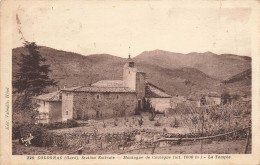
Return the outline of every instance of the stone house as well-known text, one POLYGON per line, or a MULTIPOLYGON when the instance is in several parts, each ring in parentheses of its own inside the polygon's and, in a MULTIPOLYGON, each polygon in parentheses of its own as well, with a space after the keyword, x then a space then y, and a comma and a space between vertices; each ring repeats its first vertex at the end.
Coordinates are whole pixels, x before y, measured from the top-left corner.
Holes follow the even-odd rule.
MULTIPOLYGON (((59 111, 59 119, 56 121, 66 121, 69 119, 76 119, 80 120, 85 119, 90 119, 109 118, 117 116, 122 116, 126 115, 128 116, 134 114, 136 110, 140 110, 144 109, 147 99, 150 99, 153 107, 159 111, 163 111, 168 108, 170 108, 170 102, 171 96, 165 93, 165 91, 146 81, 146 73, 139 71, 135 68, 134 63, 129 57, 128 62, 124 65, 123 70, 123 80, 102 80, 87 86, 81 86, 61 89, 60 93, 59 98, 60 107, 53 111, 59 111)), ((45 108, 49 109, 45 111, 49 113, 51 114, 52 109, 45 108)), ((38 96, 38 100, 41 100, 42 95, 38 96)), ((40 103, 40 109, 44 108, 40 103)), ((53 120, 46 120, 51 122, 53 120)))
POLYGON ((150 100, 149 101, 151 105, 155 110, 157 112, 163 113, 167 113, 167 112, 171 106, 171 99, 172 97, 170 95, 166 94, 164 90, 152 84, 147 82, 146 84, 145 95, 146 101, 150 100))
MULTIPOLYGON (((107 118, 112 117, 118 115, 122 115, 126 114, 127 115, 134 114, 135 106, 136 99, 136 95, 135 91, 125 87, 101 87, 93 85, 89 86, 73 88, 70 88, 62 90, 62 120, 65 121, 68 119, 87 119, 107 118)), ((107 84, 113 84, 111 82, 107 84)))
POLYGON ((40 123, 49 123, 62 121, 62 95, 61 91, 57 91, 50 93, 41 95, 34 98, 34 99, 38 104, 38 109, 39 115, 37 118, 37 122, 40 123))

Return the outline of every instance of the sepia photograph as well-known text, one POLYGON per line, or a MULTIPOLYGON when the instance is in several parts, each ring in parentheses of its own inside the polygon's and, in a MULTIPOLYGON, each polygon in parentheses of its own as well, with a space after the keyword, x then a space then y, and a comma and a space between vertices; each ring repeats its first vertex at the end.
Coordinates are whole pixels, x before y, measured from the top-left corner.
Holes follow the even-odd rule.
POLYGON ((11 45, 10 65, 10 86, 1 88, 10 102, 10 126, 11 156, 25 155, 29 158, 35 159, 34 155, 43 155, 36 158, 45 159, 44 155, 49 155, 48 159, 59 159, 61 155, 67 155, 67 159, 95 159, 113 159, 117 157, 123 159, 143 159, 140 155, 154 155, 152 159, 169 159, 182 159, 181 155, 189 154, 184 159, 194 159, 194 154, 215 154, 213 159, 229 159, 231 154, 251 155, 253 151, 252 128, 254 124, 251 110, 254 106, 252 90, 253 78, 253 56, 252 47, 256 45, 252 38, 252 25, 254 21, 254 10, 249 4, 227 3, 219 1, 203 2, 204 5, 164 1, 76 1, 61 1, 31 2, 19 1, 19 5, 14 3, 9 21, 12 27, 8 30, 12 33, 9 37, 11 45))

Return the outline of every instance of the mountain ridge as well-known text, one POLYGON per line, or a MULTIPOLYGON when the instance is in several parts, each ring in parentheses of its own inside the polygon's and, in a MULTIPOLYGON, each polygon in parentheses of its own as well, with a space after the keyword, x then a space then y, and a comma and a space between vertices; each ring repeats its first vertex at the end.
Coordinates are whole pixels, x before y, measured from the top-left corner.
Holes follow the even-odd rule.
MULTIPOLYGON (((127 59, 107 54, 95 54, 86 56, 76 53, 53 49, 48 47, 40 46, 39 52, 47 59, 46 64, 50 64, 52 72, 50 73, 50 77, 58 81, 61 89, 64 86, 80 86, 86 84, 97 82, 97 81, 106 79, 111 80, 115 80, 122 79, 123 66, 127 61, 127 59)), ((147 73, 148 81, 160 87, 172 95, 185 95, 183 96, 194 95, 203 92, 208 92, 213 91, 220 92, 224 89, 221 82, 225 79, 220 79, 207 74, 201 69, 187 65, 181 65, 178 67, 172 67, 159 62, 150 61, 150 58, 144 59, 139 57, 132 58, 135 62, 137 68, 147 73)), ((25 53, 24 47, 13 48, 13 78, 18 69, 17 63, 19 62, 20 53, 25 53)), ((166 50, 166 55, 162 57, 162 62, 171 58, 166 50)), ((236 61, 241 58, 233 59, 226 62, 229 66, 229 62, 236 61)), ((236 68, 230 68, 230 74, 232 74, 236 68)), ((249 90, 247 86, 244 90, 246 92, 249 90)), ((229 85, 228 89, 232 89, 232 85, 229 85)), ((162 50, 157 50, 160 55, 162 50)), ((201 65, 198 60, 196 65, 201 65)), ((143 51, 149 53, 149 51, 143 51)))

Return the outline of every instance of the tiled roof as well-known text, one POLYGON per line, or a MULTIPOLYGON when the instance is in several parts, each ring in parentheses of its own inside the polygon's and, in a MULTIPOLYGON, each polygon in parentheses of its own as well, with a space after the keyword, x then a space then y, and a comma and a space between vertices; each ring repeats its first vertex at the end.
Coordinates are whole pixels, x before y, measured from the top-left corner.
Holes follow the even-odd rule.
POLYGON ((59 96, 61 95, 61 91, 56 91, 54 92, 45 94, 34 97, 34 98, 38 100, 49 101, 61 101, 60 97, 59 96))
POLYGON ((171 96, 167 94, 166 94, 164 90, 150 83, 146 83, 145 96, 149 98, 171 98, 171 96))
POLYGON ((103 80, 99 81, 91 85, 91 86, 104 87, 123 87, 123 81, 121 80, 103 80))
POLYGON ((135 91, 127 87, 106 87, 90 86, 81 86, 83 87, 72 88, 68 88, 61 90, 64 91, 81 92, 99 92, 104 93, 108 92, 115 93, 135 93, 135 91))

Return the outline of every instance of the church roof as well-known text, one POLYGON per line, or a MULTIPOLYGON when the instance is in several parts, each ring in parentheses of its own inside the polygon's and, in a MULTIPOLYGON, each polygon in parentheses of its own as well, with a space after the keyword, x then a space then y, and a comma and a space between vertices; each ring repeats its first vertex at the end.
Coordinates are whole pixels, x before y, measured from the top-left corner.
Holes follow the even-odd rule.
POLYGON ((56 91, 54 92, 45 94, 34 97, 34 99, 46 101, 61 101, 60 94, 61 96, 61 91, 56 91))
POLYGON ((106 92, 111 93, 135 93, 135 91, 127 87, 106 87, 94 86, 90 85, 92 86, 83 86, 75 88, 68 88, 61 90, 63 91, 80 92, 88 92, 93 93, 91 92, 96 93, 108 93, 106 92))
POLYGON ((171 98, 171 96, 166 93, 165 92, 164 90, 150 83, 146 83, 145 96, 145 97, 150 98, 171 98))
POLYGON ((123 87, 123 81, 121 80, 103 80, 99 81, 91 85, 91 86, 104 87, 123 87))

